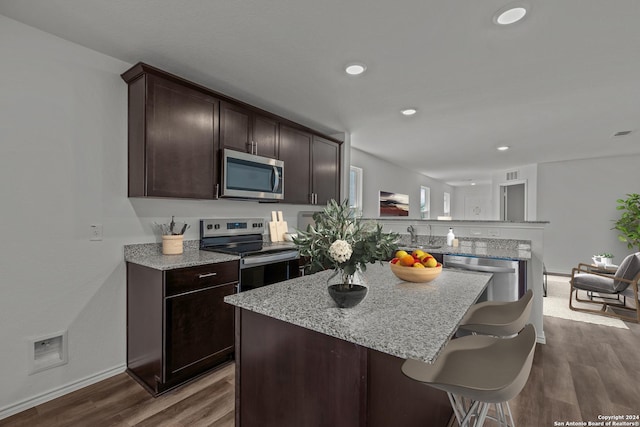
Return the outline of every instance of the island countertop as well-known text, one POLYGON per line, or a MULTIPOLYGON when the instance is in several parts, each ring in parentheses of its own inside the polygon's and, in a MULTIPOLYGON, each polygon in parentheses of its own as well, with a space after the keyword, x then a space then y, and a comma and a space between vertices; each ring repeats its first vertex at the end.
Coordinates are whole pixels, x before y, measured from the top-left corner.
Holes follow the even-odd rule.
POLYGON ((327 280, 333 271, 326 271, 225 297, 226 302, 238 307, 404 359, 409 358, 431 363, 435 360, 444 346, 455 332, 459 323, 470 306, 474 304, 485 288, 492 275, 487 273, 443 270, 442 274, 432 282, 421 284, 405 282, 395 276, 387 265, 374 264, 368 265, 365 275, 369 289, 367 297, 358 306, 348 309, 338 309, 327 293, 327 280))

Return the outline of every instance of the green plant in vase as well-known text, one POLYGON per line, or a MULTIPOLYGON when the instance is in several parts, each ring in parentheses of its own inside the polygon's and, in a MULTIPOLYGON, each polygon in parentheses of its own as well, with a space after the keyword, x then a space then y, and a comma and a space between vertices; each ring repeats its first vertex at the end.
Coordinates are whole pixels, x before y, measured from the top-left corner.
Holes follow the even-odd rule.
POLYGON ((627 199, 618 199, 616 202, 618 203, 617 210, 622 211, 621 216, 615 223, 613 228, 619 231, 618 239, 622 242, 626 243, 628 248, 631 249, 637 247, 640 252, 640 194, 627 194, 627 199))
POLYGON ((340 203, 330 199, 323 211, 317 212, 312 216, 316 225, 309 225, 306 231, 299 230, 294 242, 302 257, 308 257, 307 266, 311 273, 329 269, 335 269, 335 276, 339 275, 337 287, 345 289, 355 288, 354 277, 361 271, 365 271, 368 264, 385 261, 391 258, 397 249, 398 233, 386 233, 382 231, 382 226, 372 221, 366 221, 354 215, 348 204, 348 199, 340 203))

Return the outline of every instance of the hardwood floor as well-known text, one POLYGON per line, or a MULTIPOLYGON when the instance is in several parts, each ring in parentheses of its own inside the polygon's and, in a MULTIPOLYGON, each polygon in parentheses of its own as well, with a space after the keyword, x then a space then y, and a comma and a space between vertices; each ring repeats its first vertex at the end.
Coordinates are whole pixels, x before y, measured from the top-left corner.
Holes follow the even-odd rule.
MULTIPOLYGON (((510 402, 516 426, 525 427, 554 426, 554 422, 581 421, 598 421, 598 415, 640 415, 640 325, 628 323, 629 330, 578 322, 550 317, 544 317, 547 345, 538 345, 530 378, 522 393, 510 402)), ((126 374, 119 375, 0 421, 0 426, 95 426, 199 426, 230 427, 234 426, 234 365, 230 364, 192 383, 154 399, 126 374)))
POLYGON ((30 409, 0 421, 0 426, 23 427, 48 427, 89 426, 96 427, 119 426, 169 426, 173 427, 194 426, 234 427, 235 384, 235 365, 231 363, 178 389, 154 398, 124 372, 113 377, 30 409))

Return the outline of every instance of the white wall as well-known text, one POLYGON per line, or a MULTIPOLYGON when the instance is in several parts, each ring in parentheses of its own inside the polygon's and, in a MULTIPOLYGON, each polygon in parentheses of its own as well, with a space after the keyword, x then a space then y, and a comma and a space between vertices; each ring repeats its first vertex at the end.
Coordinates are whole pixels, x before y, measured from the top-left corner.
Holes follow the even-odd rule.
POLYGON ((154 220, 166 221, 172 215, 191 224, 185 239, 198 239, 198 219, 208 217, 255 216, 267 219, 271 209, 281 209, 290 225, 296 225, 298 211, 309 207, 233 201, 192 201, 127 198, 127 86, 119 76, 131 65, 44 33, 0 15, 0 199, 2 204, 0 227, 3 243, 0 247, 1 280, 0 295, 0 418, 82 385, 123 370, 126 360, 125 265, 123 259, 123 244, 159 241, 151 226, 154 220), (68 329, 69 364, 31 375, 27 373, 27 340, 68 329), (103 224, 104 241, 89 242, 89 224, 103 224))
MULTIPOLYGON (((526 182, 526 221, 536 221, 538 218, 537 213, 538 181, 537 177, 538 171, 538 164, 532 164, 512 168, 503 171, 499 171, 492 173, 492 189, 493 219, 500 220, 500 185, 509 183, 526 182), (511 181, 507 181, 506 176, 506 172, 518 171, 518 180, 511 181)), ((541 220, 546 220, 546 218, 540 217, 541 220)))
POLYGON ((611 230, 614 221, 620 217, 620 213, 616 210, 616 199, 625 198, 627 193, 638 193, 640 186, 640 155, 544 163, 538 165, 538 218, 550 221, 545 230, 545 246, 544 261, 548 271, 553 272, 568 273, 580 262, 590 262, 592 255, 604 251, 614 253, 614 263, 618 264, 626 255, 633 252, 617 239, 617 230, 611 230))
POLYGON ((384 191, 405 194, 409 195, 409 218, 420 218, 420 186, 426 186, 431 188, 431 219, 444 214, 444 191, 449 192, 451 196, 451 208, 455 210, 455 188, 442 182, 418 173, 398 166, 362 151, 351 147, 351 165, 363 168, 363 217, 370 218, 379 218, 379 192, 384 191))
POLYGON ((455 187, 455 193, 452 204, 452 218, 459 220, 491 220, 496 219, 494 216, 492 198, 492 186, 489 184, 479 184, 474 186, 459 186, 455 187))

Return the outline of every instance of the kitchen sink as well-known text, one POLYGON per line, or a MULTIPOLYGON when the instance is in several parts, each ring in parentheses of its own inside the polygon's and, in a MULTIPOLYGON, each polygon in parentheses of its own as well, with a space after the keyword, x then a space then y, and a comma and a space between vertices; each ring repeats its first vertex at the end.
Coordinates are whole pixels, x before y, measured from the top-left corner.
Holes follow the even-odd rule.
POLYGON ((418 248, 423 249, 438 249, 443 247, 440 245, 420 245, 422 246, 418 246, 418 248))

